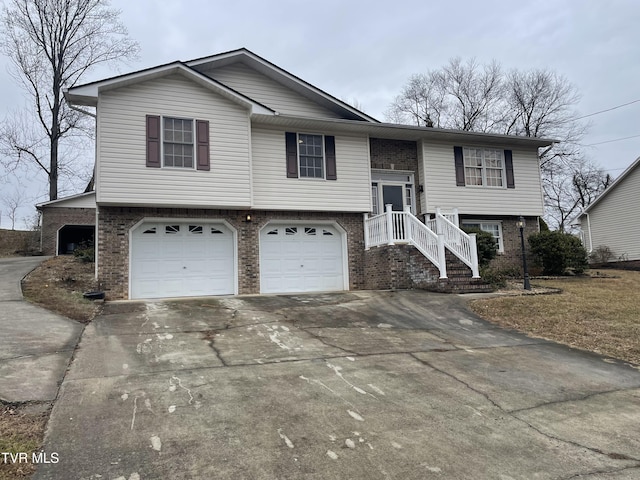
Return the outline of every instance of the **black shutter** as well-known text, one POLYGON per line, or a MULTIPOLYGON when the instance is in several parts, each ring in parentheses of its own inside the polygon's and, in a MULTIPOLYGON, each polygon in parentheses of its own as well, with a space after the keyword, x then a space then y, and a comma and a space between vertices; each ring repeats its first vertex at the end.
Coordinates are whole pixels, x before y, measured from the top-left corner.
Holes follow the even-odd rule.
POLYGON ((160 157, 160 116, 146 115, 146 166, 149 167, 158 168, 161 166, 160 157))
POLYGON ((210 170, 210 158, 209 135, 209 122, 204 120, 196 120, 196 136, 197 154, 196 152, 197 160, 197 170, 208 171, 210 170))
POLYGON ((512 150, 504 150, 505 165, 507 185, 507 188, 515 188, 514 176, 513 165, 512 154, 512 150))
POLYGON ((454 146, 454 158, 456 181, 456 186, 465 186, 465 173, 464 166, 463 151, 462 147, 458 146, 454 146))
POLYGON ((335 136, 325 136, 324 139, 325 150, 326 168, 326 180, 337 180, 336 160, 335 149, 335 136))
POLYGON ((285 132, 286 142, 286 160, 287 178, 298 178, 298 163, 297 140, 297 134, 293 132, 285 132))

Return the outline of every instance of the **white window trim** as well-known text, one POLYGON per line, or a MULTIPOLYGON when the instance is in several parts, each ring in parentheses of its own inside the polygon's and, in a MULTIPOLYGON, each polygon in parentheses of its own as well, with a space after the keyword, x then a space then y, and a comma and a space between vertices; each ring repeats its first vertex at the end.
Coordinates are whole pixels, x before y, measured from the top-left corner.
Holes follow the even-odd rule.
MULTIPOLYGON (((504 150, 497 148, 491 148, 476 146, 470 146, 468 145, 463 147, 463 164, 465 180, 465 186, 473 188, 498 189, 507 189, 506 168, 504 150), (502 186, 491 186, 487 185, 486 169, 484 153, 483 155, 481 167, 468 167, 471 168, 480 168, 481 170, 482 185, 477 185, 469 184, 467 178, 466 151, 469 149, 488 151, 496 151, 500 152, 502 167, 501 166, 502 186)), ((495 168, 491 168, 496 170, 495 168)))
MULTIPOLYGON (((484 224, 497 225, 499 234, 498 241, 498 253, 503 254, 504 252, 504 238, 503 234, 502 221, 498 220, 469 219, 461 220, 461 225, 464 227, 472 227, 479 224, 482 231, 481 225, 484 224)), ((492 233, 491 231, 487 233, 492 233)))
MULTIPOLYGON (((165 116, 161 116, 161 150, 160 154, 161 156, 162 168, 179 170, 183 171, 196 170, 197 166, 197 160, 196 129, 195 118, 167 115, 165 116), (192 129, 193 139, 192 143, 193 151, 193 163, 192 167, 186 167, 166 166, 164 152, 165 145, 164 132, 164 125, 165 119, 175 119, 188 121, 192 121, 192 129)), ((176 142, 167 142, 171 144, 176 142)))
POLYGON ((322 181, 326 180, 326 156, 325 139, 325 135, 319 133, 301 132, 297 132, 296 135, 297 162, 298 172, 298 178, 303 180, 314 181, 322 181), (302 171, 300 159, 300 135, 319 136, 321 137, 322 153, 322 177, 310 177, 302 175, 302 171))

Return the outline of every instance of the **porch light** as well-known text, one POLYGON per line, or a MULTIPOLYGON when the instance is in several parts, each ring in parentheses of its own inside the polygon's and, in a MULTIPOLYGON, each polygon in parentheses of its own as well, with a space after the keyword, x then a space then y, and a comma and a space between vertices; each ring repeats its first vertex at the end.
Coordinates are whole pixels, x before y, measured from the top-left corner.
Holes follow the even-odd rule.
POLYGON ((248 223, 252 221, 252 218, 250 213, 247 213, 245 217, 245 221, 248 223))
POLYGON ((524 217, 521 215, 515 225, 519 228, 521 242, 522 258, 524 277, 524 290, 531 290, 531 288, 529 276, 525 250, 524 231, 524 227, 526 226, 526 222, 524 217))

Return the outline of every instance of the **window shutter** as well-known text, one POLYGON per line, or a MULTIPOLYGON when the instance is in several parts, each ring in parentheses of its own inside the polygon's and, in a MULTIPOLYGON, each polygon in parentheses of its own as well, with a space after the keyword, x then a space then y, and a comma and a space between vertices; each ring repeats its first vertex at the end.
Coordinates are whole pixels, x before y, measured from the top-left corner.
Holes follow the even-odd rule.
POLYGON ((462 147, 458 146, 454 146, 454 160, 455 164, 456 186, 465 186, 465 173, 464 166, 463 151, 462 147))
POLYGON ((160 116, 146 115, 146 166, 149 167, 158 168, 161 166, 160 157, 160 116))
POLYGON ((210 157, 209 134, 209 122, 204 120, 196 120, 196 133, 197 155, 197 170, 208 171, 210 170, 210 157))
POLYGON ((505 166, 506 174, 507 188, 515 188, 514 176, 513 165, 512 154, 512 150, 504 150, 505 166))
POLYGON ((293 132, 285 132, 286 142, 286 160, 287 178, 298 178, 298 159, 297 138, 297 134, 293 132))
POLYGON ((337 180, 336 162, 335 145, 335 136, 324 136, 326 168, 326 180, 337 180))

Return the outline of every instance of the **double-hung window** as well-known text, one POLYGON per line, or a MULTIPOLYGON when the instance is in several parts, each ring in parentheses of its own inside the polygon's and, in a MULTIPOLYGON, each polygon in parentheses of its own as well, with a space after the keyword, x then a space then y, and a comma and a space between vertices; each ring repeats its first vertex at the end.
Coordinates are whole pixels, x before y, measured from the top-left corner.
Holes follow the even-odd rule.
POLYGON ((323 135, 304 134, 300 133, 298 137, 299 174, 301 178, 324 178, 324 162, 323 135))
POLYGON ((169 167, 188 168, 192 169, 194 166, 194 121, 191 119, 163 117, 163 167, 169 167))
POLYGON ((465 181, 466 185, 494 187, 503 187, 505 184, 505 173, 503 155, 503 150, 474 148, 464 147, 464 165, 465 181))
POLYGON ((469 220, 462 221, 462 227, 475 228, 490 233, 491 233, 495 240, 498 248, 498 252, 503 253, 504 251, 504 247, 502 229, 502 225, 500 221, 469 220))

